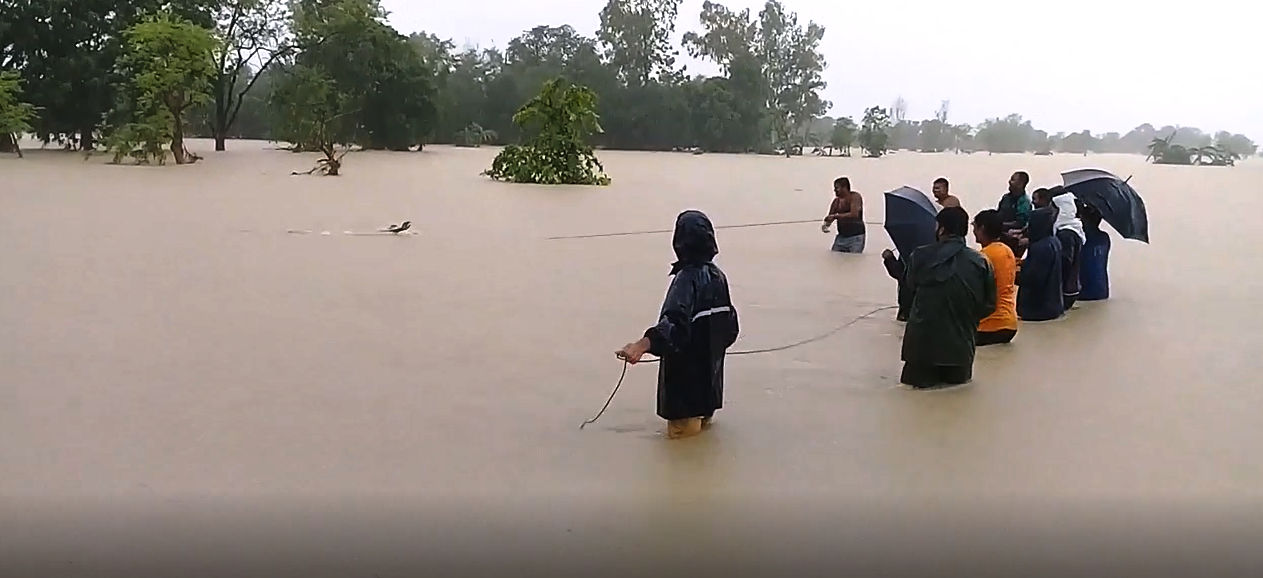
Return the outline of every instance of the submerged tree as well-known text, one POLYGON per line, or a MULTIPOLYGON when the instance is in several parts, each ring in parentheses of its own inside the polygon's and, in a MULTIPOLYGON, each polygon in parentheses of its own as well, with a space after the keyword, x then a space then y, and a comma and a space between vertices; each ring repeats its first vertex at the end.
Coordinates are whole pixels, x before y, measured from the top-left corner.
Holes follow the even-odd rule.
POLYGON ((463 147, 479 147, 485 143, 491 143, 497 138, 497 134, 493 130, 486 129, 477 123, 472 123, 465 128, 457 133, 454 138, 456 146, 463 147))
POLYGON ((888 150, 889 134, 892 124, 887 110, 881 107, 875 106, 865 110, 862 126, 858 136, 859 144, 864 150, 867 157, 876 158, 885 154, 888 150))
POLYGON ((1192 165, 1194 158, 1194 151, 1183 146, 1172 142, 1178 130, 1166 138, 1154 138, 1149 145, 1149 153, 1145 160, 1152 160, 1154 164, 1179 165, 1192 165))
POLYGON ((271 97, 271 105, 278 113, 279 137, 294 144, 295 150, 321 152, 324 156, 310 171, 292 173, 293 175, 318 173, 327 176, 339 176, 343 158, 357 135, 353 116, 359 111, 351 108, 351 97, 343 92, 334 81, 318 68, 299 65, 288 71, 285 79, 274 91, 271 97))
POLYGON ((211 31, 165 11, 131 27, 125 33, 125 50, 118 66, 128 80, 120 90, 123 98, 115 113, 123 118, 112 142, 116 160, 122 155, 134 156, 134 147, 129 150, 118 148, 138 144, 161 162, 166 157, 161 151, 162 145, 169 143, 171 152, 177 164, 193 163, 199 158, 184 147, 184 116, 187 110, 210 101, 211 83, 215 73, 212 54, 217 42, 211 31))
POLYGON ((855 143, 858 130, 853 120, 849 117, 843 117, 836 120, 830 136, 830 144, 841 152, 843 156, 851 156, 851 148, 855 143))
POLYGON ((20 76, 17 72, 5 71, 0 73, 0 152, 15 152, 19 158, 23 156, 19 142, 23 134, 32 131, 31 121, 35 118, 35 110, 34 105, 21 101, 22 89, 20 76))
POLYGON ((292 49, 286 38, 287 7, 283 0, 219 0, 215 14, 216 28, 220 38, 214 53, 216 71, 213 82, 213 111, 210 128, 215 140, 215 151, 224 151, 226 137, 237 120, 247 96, 259 80, 275 61, 289 54, 292 49))
POLYGON ((545 83, 540 93, 520 108, 513 118, 514 123, 533 134, 524 145, 509 145, 496 156, 490 169, 483 173, 494 179, 518 183, 598 185, 608 185, 611 179, 603 173, 603 167, 586 141, 587 135, 601 132, 595 94, 586 87, 568 84, 561 79, 554 79, 545 83))

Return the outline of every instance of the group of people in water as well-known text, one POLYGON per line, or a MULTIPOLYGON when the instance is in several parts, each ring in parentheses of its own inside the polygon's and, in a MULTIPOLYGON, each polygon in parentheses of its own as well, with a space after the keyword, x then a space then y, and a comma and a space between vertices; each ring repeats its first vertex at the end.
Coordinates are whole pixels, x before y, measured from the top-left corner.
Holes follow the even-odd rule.
MULTIPOLYGON (((972 218, 972 233, 981 250, 969 251, 965 240, 971 221, 944 177, 934 180, 932 191, 937 205, 935 242, 904 256, 887 249, 881 254, 888 274, 897 281, 898 307, 897 319, 909 323, 904 334, 902 383, 914 388, 935 388, 970 381, 975 347, 1012 342, 1020 321, 1040 322, 1062 317, 1077 301, 1102 300, 1109 297, 1108 268, 1110 236, 1101 229, 1102 215, 1098 207, 1082 202, 1062 187, 1039 188, 1027 195, 1030 176, 1021 170, 1010 177, 1007 190, 994 209, 981 210, 972 218)), ((858 254, 865 243, 850 229, 844 231, 843 220, 863 219, 851 208, 862 207, 862 196, 851 189, 848 178, 834 180, 835 197, 822 228, 827 231, 831 222, 839 223, 833 250, 858 254)))
MULTIPOLYGON (((1028 195, 1029 175, 1021 171, 1014 173, 996 208, 979 211, 971 220, 945 178, 935 179, 931 191, 938 206, 933 241, 904 256, 888 249, 881 253, 887 272, 897 282, 898 320, 906 323, 901 354, 904 363, 900 382, 915 389, 931 389, 970 382, 976 347, 1008 343, 1016 337, 1020 321, 1040 322, 1059 318, 1077 302, 1109 298, 1108 263, 1110 236, 1101 229, 1101 211, 1061 187, 1039 188, 1028 195), (980 250, 968 247, 970 227, 980 250)), ((712 260, 719 252, 712 223, 701 211, 686 211, 678 215, 672 242, 677 259, 670 269, 673 277, 656 324, 639 339, 614 352, 619 359, 634 365, 647 353, 660 358, 656 413, 668 422, 667 438, 693 437, 709 426, 716 410, 722 408, 725 352, 738 339, 739 323, 725 274, 712 260)), ((866 235, 862 197, 843 176, 834 181, 834 196, 821 230, 837 224, 832 250, 845 253, 863 253, 866 235)))

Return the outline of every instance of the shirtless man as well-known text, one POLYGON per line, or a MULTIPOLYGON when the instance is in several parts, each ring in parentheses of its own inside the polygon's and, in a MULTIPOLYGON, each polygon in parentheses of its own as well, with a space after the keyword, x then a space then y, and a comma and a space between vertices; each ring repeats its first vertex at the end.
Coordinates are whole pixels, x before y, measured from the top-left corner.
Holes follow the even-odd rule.
POLYGON ((866 226, 863 220, 863 200, 860 193, 852 190, 848 177, 840 177, 834 180, 835 198, 830 205, 829 212, 822 225, 822 231, 828 232, 831 224, 837 221, 837 233, 832 247, 833 251, 845 253, 864 253, 866 226))
POLYGON ((934 197, 936 201, 942 208, 961 207, 959 199, 949 193, 950 184, 946 178, 940 177, 933 182, 932 191, 934 197))

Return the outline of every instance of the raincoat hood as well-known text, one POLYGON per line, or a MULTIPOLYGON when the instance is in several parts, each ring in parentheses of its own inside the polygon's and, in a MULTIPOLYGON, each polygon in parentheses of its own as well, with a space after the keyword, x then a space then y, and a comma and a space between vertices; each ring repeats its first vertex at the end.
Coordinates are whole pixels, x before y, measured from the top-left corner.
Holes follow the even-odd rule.
POLYGON ((1043 208, 1034 210, 1031 214, 1028 227, 1028 236, 1031 243, 1045 239, 1054 235, 1055 210, 1049 206, 1043 208))
POLYGON ((673 248, 677 258, 676 262, 672 264, 671 275, 674 275, 686 267, 695 267, 707 264, 717 255, 719 251, 715 237, 713 225, 704 213, 694 210, 689 210, 678 215, 673 235, 673 248))
POLYGON ((1076 215, 1078 209, 1075 202, 1075 196, 1069 192, 1053 197, 1052 201, 1058 210, 1054 228, 1057 232, 1063 229, 1068 229, 1074 232, 1079 238, 1081 243, 1086 242, 1086 237, 1082 222, 1076 215))
POLYGON ((967 247, 963 237, 950 236, 934 244, 923 247, 917 251, 918 267, 925 271, 929 278, 939 281, 944 281, 954 274, 953 258, 967 247))

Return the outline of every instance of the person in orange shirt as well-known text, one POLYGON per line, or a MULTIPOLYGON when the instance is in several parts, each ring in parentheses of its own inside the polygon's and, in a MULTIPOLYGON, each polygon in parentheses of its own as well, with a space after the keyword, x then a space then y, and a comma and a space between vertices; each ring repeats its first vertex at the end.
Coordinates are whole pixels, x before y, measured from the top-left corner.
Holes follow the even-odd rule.
POLYGON ((978 212, 973 221, 973 231, 975 239, 982 247, 982 252, 992 267, 997 287, 996 307, 994 312, 979 323, 975 344, 979 346, 1008 343, 1015 337, 1018 327, 1018 318, 1016 310, 1016 276, 1018 265, 1011 248, 1001 240, 1004 231, 1002 217, 998 211, 989 209, 978 212))

